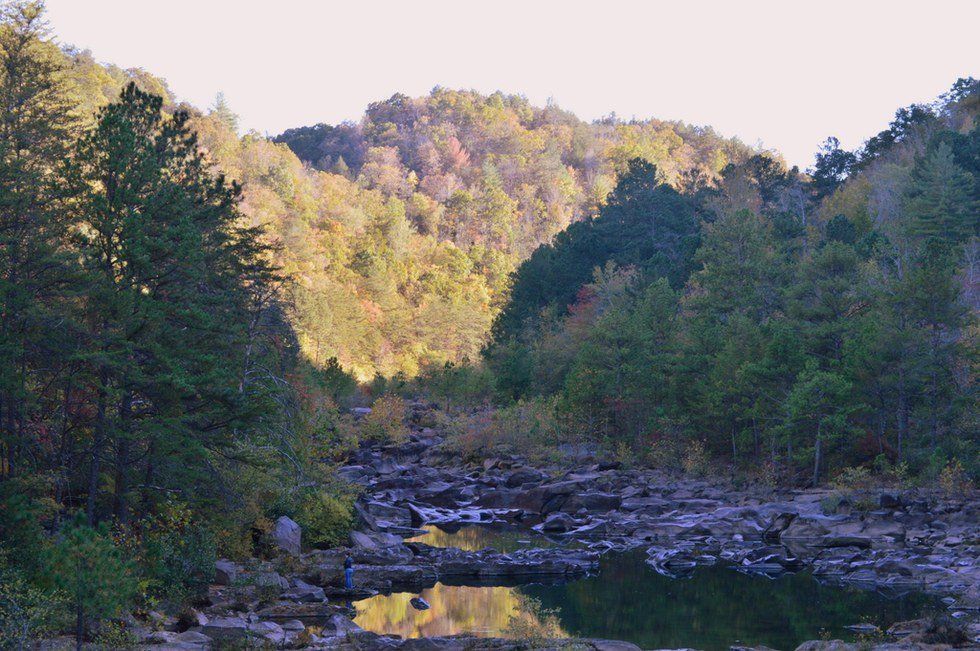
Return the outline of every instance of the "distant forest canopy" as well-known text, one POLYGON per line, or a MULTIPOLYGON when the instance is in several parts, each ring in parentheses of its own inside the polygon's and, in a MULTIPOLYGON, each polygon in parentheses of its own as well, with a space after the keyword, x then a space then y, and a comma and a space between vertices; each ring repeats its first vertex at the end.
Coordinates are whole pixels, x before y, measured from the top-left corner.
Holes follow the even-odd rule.
POLYGON ((656 164, 663 180, 681 189, 714 178, 729 164, 743 162, 755 153, 737 139, 721 137, 710 128, 652 119, 625 122, 613 116, 589 124, 551 103, 544 108, 532 106, 523 96, 436 88, 427 97, 411 98, 401 94, 370 104, 361 122, 294 128, 274 139, 287 145, 305 162, 320 170, 336 172, 409 203, 409 218, 419 232, 435 235, 465 249, 475 245, 490 246, 522 259, 573 222, 595 213, 633 158, 656 164))
MULTIPOLYGON (((289 240, 293 255, 329 259, 331 267, 304 271, 299 300, 300 331, 307 349, 316 360, 335 356, 363 379, 375 373, 416 375, 421 368, 477 358, 492 319, 507 296, 508 274, 531 253, 569 225, 595 214, 632 158, 657 164, 661 178, 681 189, 715 181, 727 165, 746 161, 755 153, 736 139, 724 139, 710 129, 654 120, 623 122, 612 117, 589 125, 554 105, 539 109, 520 96, 436 89, 428 97, 410 98, 400 94, 370 105, 360 123, 295 128, 276 137, 313 169, 290 172, 304 175, 279 194, 288 202, 290 192, 308 196, 289 207, 295 224, 287 230, 306 241, 289 240), (299 220, 296 211, 317 210, 317 216, 299 220), (321 241, 330 251, 316 251, 321 241)), ((267 183, 265 174, 249 180, 267 183)))

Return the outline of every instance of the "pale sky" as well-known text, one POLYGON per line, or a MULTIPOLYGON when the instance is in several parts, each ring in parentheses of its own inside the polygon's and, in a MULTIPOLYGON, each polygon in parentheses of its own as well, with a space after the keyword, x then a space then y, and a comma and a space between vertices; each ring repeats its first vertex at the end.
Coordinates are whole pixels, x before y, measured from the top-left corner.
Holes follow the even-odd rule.
POLYGON ((885 127, 898 107, 931 100, 962 76, 980 77, 980 0, 880 1, 687 1, 413 0, 332 2, 308 0, 47 0, 49 21, 59 41, 91 49, 97 59, 126 67, 142 67, 167 80, 178 98, 206 108, 222 90, 244 128, 274 135, 289 127, 359 119, 368 103, 399 93, 425 95, 435 86, 521 93, 540 106, 549 98, 588 121, 615 112, 619 117, 678 119, 783 152, 789 162, 808 167, 820 142, 834 134, 850 149, 885 127))

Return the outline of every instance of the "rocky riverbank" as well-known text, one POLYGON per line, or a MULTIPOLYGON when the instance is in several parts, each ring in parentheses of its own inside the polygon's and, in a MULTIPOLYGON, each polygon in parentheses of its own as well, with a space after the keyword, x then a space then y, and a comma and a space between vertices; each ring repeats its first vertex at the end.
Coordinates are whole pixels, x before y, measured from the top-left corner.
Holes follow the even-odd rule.
MULTIPOLYGON (((601 554, 643 548, 650 566, 665 576, 682 576, 700 565, 725 563, 741 571, 771 575, 809 569, 822 580, 881 590, 929 592, 941 596, 971 640, 959 640, 966 648, 980 639, 976 618, 980 605, 980 507, 975 494, 946 497, 931 493, 879 491, 863 495, 861 505, 829 491, 756 488, 737 490, 716 482, 676 479, 652 471, 624 469, 613 463, 587 463, 571 468, 535 467, 516 457, 489 459, 480 464, 462 464, 435 431, 417 425, 405 444, 361 448, 339 472, 364 490, 356 506, 358 524, 349 548, 357 565, 357 590, 344 590, 342 575, 344 548, 299 554, 299 532, 290 521, 279 522, 274 535, 283 552, 283 559, 239 565, 221 561, 207 604, 174 620, 156 622, 163 629, 144 637, 152 649, 196 649, 241 644, 250 639, 285 648, 526 649, 528 641, 461 637, 408 640, 362 631, 353 621, 349 602, 378 593, 416 592, 439 583, 462 585, 512 585, 569 581, 596 571, 601 554), (506 525, 571 541, 573 545, 533 548, 507 553, 489 549, 469 551, 404 541, 425 525, 506 525)), ((943 641, 934 624, 924 620, 893 626, 887 642, 861 648, 945 648, 925 645, 943 641)), ((598 640, 548 640, 543 648, 636 649, 632 644, 598 640)), ((808 651, 858 648, 845 643, 817 641, 799 647, 808 651)))
MULTIPOLYGON (((615 464, 594 464, 568 469, 530 467, 518 458, 489 459, 479 466, 460 467, 441 446, 442 439, 431 430, 420 430, 408 444, 363 450, 341 471, 346 479, 365 487, 365 497, 357 504, 361 528, 372 535, 413 533, 422 523, 448 525, 507 523, 582 542, 597 553, 645 547, 655 570, 677 575, 699 564, 729 563, 749 572, 774 573, 809 568, 826 580, 893 590, 924 590, 944 597, 959 608, 980 608, 980 503, 975 495, 944 496, 926 492, 866 491, 861 505, 829 490, 775 490, 761 487, 738 491, 719 483, 671 478, 651 471, 621 469, 615 464)), ((360 546, 373 546, 368 537, 361 537, 360 546)), ((531 568, 537 555, 525 560, 531 568)), ((514 560, 515 571, 524 561, 514 560)))

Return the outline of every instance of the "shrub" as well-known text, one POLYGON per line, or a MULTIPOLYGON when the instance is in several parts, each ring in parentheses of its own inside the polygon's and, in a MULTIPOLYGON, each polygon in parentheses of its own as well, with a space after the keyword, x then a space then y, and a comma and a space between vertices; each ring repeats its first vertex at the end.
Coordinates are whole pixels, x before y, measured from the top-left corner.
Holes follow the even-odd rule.
POLYGON ((301 499, 296 510, 296 521, 302 527, 304 542, 311 547, 326 548, 337 546, 346 542, 353 524, 353 513, 354 495, 350 490, 335 486, 307 492, 301 499))
POLYGON ((137 648, 139 640, 135 633, 120 622, 114 621, 107 621, 101 625, 95 641, 98 648, 107 650, 117 651, 133 649, 137 648))
POLYGON ((27 580, 22 571, 9 565, 5 553, 0 553, 0 649, 14 649, 29 648, 29 643, 55 631, 62 624, 57 616, 64 611, 63 595, 41 589, 27 580))
POLYGON ((869 489, 873 483, 870 471, 866 467, 860 466, 855 467, 847 467, 840 471, 834 479, 833 484, 837 489, 842 491, 865 490, 869 489))
POLYGON ((16 477, 0 482, 0 540, 8 552, 14 554, 9 560, 16 563, 29 574, 39 569, 38 564, 40 557, 37 551, 44 546, 46 538, 43 526, 52 521, 57 511, 57 504, 46 495, 50 494, 48 483, 43 477, 16 477))
POLYGON ((944 469, 939 473, 939 484, 944 494, 948 497, 956 495, 961 495, 972 488, 971 482, 962 464, 959 460, 954 458, 948 462, 944 469))
POLYGON ((302 433, 307 454, 311 459, 320 460, 324 459, 341 460, 355 450, 358 444, 358 435, 351 416, 347 414, 342 414, 333 400, 326 396, 315 396, 304 400, 300 416, 302 433))
POLYGON ((407 408, 404 399, 396 395, 386 394, 376 399, 372 405, 371 412, 364 417, 361 424, 361 436, 366 440, 385 443, 395 443, 402 442, 407 439, 409 431, 405 423, 407 408))
POLYGON ((681 465, 685 473, 694 476, 703 476, 708 473, 709 465, 709 461, 704 442, 694 438, 686 447, 682 454, 681 465))
POLYGON ((148 593, 166 600, 176 605, 205 596, 208 585, 212 582, 217 551, 213 535, 208 529, 192 523, 192 514, 184 505, 169 503, 153 518, 149 520, 142 538, 144 571, 149 580, 148 593))
POLYGON ((546 640, 568 637, 561 627, 557 609, 543 609, 540 601, 532 597, 518 593, 517 597, 518 601, 516 611, 510 618, 506 631, 509 636, 524 641, 533 647, 544 644, 546 640))
POLYGON ((670 469, 675 470, 680 466, 681 456, 681 452, 675 440, 669 437, 661 437, 653 440, 648 444, 644 456, 647 463, 650 467, 661 469, 670 469))
POLYGON ((511 405, 491 410, 482 410, 476 413, 456 418, 444 425, 450 447, 458 452, 463 458, 473 460, 498 454, 516 454, 540 461, 551 461, 559 452, 559 445, 567 441, 555 411, 556 398, 538 398, 518 401, 511 405))
POLYGON ((416 381, 422 392, 439 400, 442 404, 444 410, 448 411, 454 406, 473 407, 488 403, 493 394, 494 380, 491 373, 486 367, 475 365, 466 360, 459 364, 447 362, 442 366, 427 367, 416 381))

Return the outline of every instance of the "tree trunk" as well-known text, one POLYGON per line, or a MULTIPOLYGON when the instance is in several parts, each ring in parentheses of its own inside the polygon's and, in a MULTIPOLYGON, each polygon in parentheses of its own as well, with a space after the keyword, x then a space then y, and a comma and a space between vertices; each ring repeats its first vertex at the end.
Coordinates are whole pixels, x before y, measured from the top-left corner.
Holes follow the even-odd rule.
POLYGON ((113 509, 116 518, 122 524, 127 524, 129 520, 128 498, 127 494, 129 489, 128 480, 128 469, 131 443, 132 407, 132 393, 126 390, 119 406, 120 425, 118 432, 116 450, 116 465, 115 469, 113 509))
POLYGON ((75 632, 76 642, 76 651, 82 651, 85 632, 85 621, 83 608, 79 602, 76 608, 76 628, 75 632))
POLYGON ((96 505, 99 479, 107 426, 107 409, 108 373, 103 369, 100 373, 100 384, 98 392, 97 411, 92 449, 86 512, 89 526, 94 526, 96 522, 96 505))
POLYGON ((898 391, 897 424, 898 424, 897 443, 897 454, 899 462, 904 459, 904 444, 907 437, 909 424, 909 414, 908 397, 906 391, 904 375, 904 370, 900 374, 900 379, 898 391))
POLYGON ((815 459, 814 464, 813 487, 816 488, 819 483, 820 470, 822 450, 822 431, 821 433, 822 424, 818 425, 815 446, 815 459))

